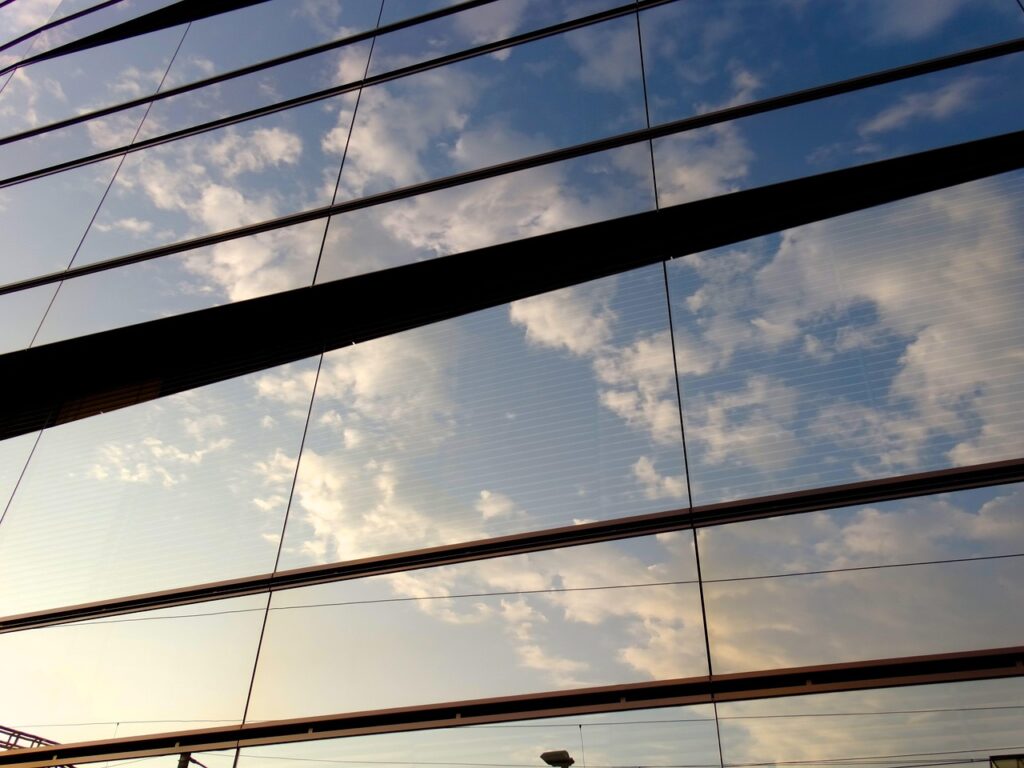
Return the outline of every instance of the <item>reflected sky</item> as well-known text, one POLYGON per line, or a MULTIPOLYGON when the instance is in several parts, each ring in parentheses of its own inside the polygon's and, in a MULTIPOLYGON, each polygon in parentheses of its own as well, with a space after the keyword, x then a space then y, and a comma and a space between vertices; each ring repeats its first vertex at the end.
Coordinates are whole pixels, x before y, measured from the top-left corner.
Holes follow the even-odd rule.
MULTIPOLYGON (((636 428, 654 366, 672 366, 664 285, 658 266, 327 353, 321 370, 282 554, 282 568, 371 555, 683 506, 684 470, 677 409, 670 403, 658 403, 659 432, 636 428)), ((297 408, 295 393, 273 373, 260 378, 261 393, 297 408)))
POLYGON ((669 280, 694 503, 703 504, 726 499, 1016 457, 1024 447, 1020 404, 1024 286, 1024 250, 1021 230, 1024 174, 1014 173, 965 185, 670 262, 669 280))
POLYGON ((252 596, 236 599, 77 624, 0 635, 0 654, 19 663, 5 666, 5 678, 0 700, 0 723, 61 742, 78 741, 241 722, 267 597, 252 596))
POLYGON ((1024 488, 1008 486, 703 529, 699 541, 713 668, 721 673, 892 656, 905 656, 1017 644, 1024 640, 1024 621, 1012 607, 1024 602, 1024 529, 1020 517, 1024 488))
POLYGON ((691 534, 678 534, 538 553, 279 592, 273 597, 250 704, 249 719, 259 720, 406 705, 705 674, 707 667, 691 534))
MULTIPOLYGON (((304 209, 642 127, 646 123, 640 45, 643 40, 650 118, 654 123, 1005 38, 1024 17, 999 3, 945 3, 941 10, 912 14, 912 3, 851 3, 838 9, 819 2, 668 4, 639 14, 623 17, 291 110, 129 155, 104 197, 113 169, 105 164, 0 190, 0 219, 21 245, 7 281, 107 258, 304 209), (57 228, 48 212, 57 204, 65 214, 57 228), (729 44, 745 37, 758 40, 752 47, 729 44)), ((47 328, 41 338, 56 341, 84 327, 81 294, 159 296, 149 303, 152 317, 171 314, 321 281, 649 208, 650 182, 641 146, 334 218, 319 271, 320 237, 282 237, 257 259, 268 277, 252 279, 241 257, 253 241, 226 244, 150 270, 129 269, 98 287, 76 286, 54 303, 62 328, 47 328)), ((1014 98, 1024 59, 1019 55, 654 142, 659 201, 669 204, 1018 128, 1021 117, 1014 98)), ((308 4, 265 3, 193 23, 188 30, 165 30, 166 43, 139 37, 124 44, 138 47, 118 53, 104 48, 26 68, 0 94, 0 120, 9 131, 115 100, 222 72, 260 59, 374 27, 379 7, 374 3, 308 4), (57 89, 79 71, 89 71, 89 86, 74 88, 74 103, 57 89), (224 43, 225 28, 250 29, 245 45, 224 43), (109 56, 107 65, 81 58, 109 56)), ((430 23, 429 28, 398 31, 360 43, 156 103, 140 124, 144 107, 0 149, 0 169, 12 173, 131 140, 137 129, 143 138, 361 77, 364 71, 383 72, 475 44, 600 10, 595 2, 559 7, 524 1, 483 5, 430 23)), ((384 3, 383 24, 429 8, 384 3)), ((138 323, 145 316, 128 311, 113 324, 138 323)))
MULTIPOLYGON (((1 442, 0 615, 537 529, 1021 456, 1023 448, 1024 176, 1017 172, 528 299, 45 431, 16 491, 35 434, 1 442)), ((3 283, 639 128, 656 123, 1010 37, 1024 26, 1012 3, 780 2, 674 3, 639 14, 628 16, 114 159, 0 191, 3 283)), ((65 282, 47 313, 54 286, 0 297, 0 352, 40 344, 499 243, 762 184, 1021 128, 1018 92, 1024 58, 1018 55, 835 99, 433 193, 65 282)), ((274 593, 250 705, 250 720, 703 674, 708 664, 692 534, 686 532, 274 593)), ((712 665, 722 672, 1021 643, 1024 626, 1008 607, 1024 604, 1020 487, 1004 487, 707 529, 699 537, 712 665), (965 557, 972 563, 910 565, 965 557)), ((240 721, 267 596, 231 601, 230 613, 188 619, 181 608, 141 620, 0 635, 0 656, 26 660, 0 688, 0 722, 68 741, 165 729, 180 720, 240 721)), ((439 5, 386 3, 269 3, 19 71, 0 91, 0 131, 4 134, 356 32, 439 5)), ((604 4, 523 2, 496 3, 333 52, 0 150, 0 174, 7 175, 362 77, 600 9, 604 4)), ((801 699, 812 715, 834 706, 879 711, 857 721, 759 719, 789 703, 721 706, 723 758, 731 764, 957 748, 970 732, 1007 746, 1021 741, 1006 715, 912 717, 881 714, 951 702, 1022 701, 1018 682, 801 699)), ((708 708, 655 712, 681 720, 671 727, 587 721, 586 729, 450 732, 245 751, 244 763, 293 759, 415 763, 408 755, 474 763, 490 748, 517 766, 583 735, 591 765, 717 765, 719 748, 708 708)), ((0 27, 6 37, 54 11, 54 3, 17 2, 0 27)))
MULTIPOLYGON (((269 571, 273 569, 306 410, 277 405, 259 394, 256 379, 250 375, 46 430, 0 526, 0 614, 9 614, 269 571)), ((276 374, 307 402, 312 392, 305 374, 316 370, 316 360, 299 362, 276 374)), ((24 437, 2 443, 15 447, 24 437)))

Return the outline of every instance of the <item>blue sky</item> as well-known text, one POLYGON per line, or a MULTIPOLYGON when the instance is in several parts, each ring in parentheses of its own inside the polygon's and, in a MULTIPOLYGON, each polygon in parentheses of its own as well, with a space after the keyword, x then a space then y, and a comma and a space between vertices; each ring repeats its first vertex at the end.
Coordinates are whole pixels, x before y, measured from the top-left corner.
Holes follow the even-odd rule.
MULTIPOLYGON (((0 526, 0 615, 273 570, 302 566, 539 528, 753 496, 1020 456, 1024 431, 1017 387, 1024 376, 1021 175, 1017 172, 689 257, 344 349, 312 359, 46 430, 0 526), (675 386, 682 394, 688 465, 684 464, 675 386), (311 399, 309 430, 300 462, 299 443, 311 399)), ((34 183, 0 190, 5 282, 646 126, 635 16, 371 88, 339 97, 128 156, 34 183)), ((318 221, 77 280, 52 288, 0 297, 4 349, 54 340, 572 226, 884 157, 1020 128, 1020 55, 654 142, 656 185, 644 144, 340 216, 325 224, 318 221)), ((251 718, 273 718, 464 697, 703 674, 707 670, 692 534, 661 536, 277 593, 253 690, 251 718), (404 685, 374 685, 399 674, 404 685)), ((1012 2, 850 2, 676 3, 640 14, 652 123, 1019 35, 1024 17, 1012 2)), ((714 668, 720 672, 1010 644, 1020 640, 1021 564, 1013 559, 707 584, 705 594, 714 668)), ((2 724, 94 723, 51 733, 74 740, 164 728, 120 720, 237 720, 242 713, 265 596, 148 614, 143 621, 55 628, 0 636, 0 654, 24 659, 0 695, 2 724)), ((1020 489, 1014 486, 704 530, 698 539, 705 579, 723 579, 1024 552, 1020 489)), ((373 26, 378 8, 306 2, 268 5, 210 20, 24 70, 0 94, 0 123, 10 132, 179 82, 373 26), (255 38, 224 37, 224 30, 245 23, 255 38)), ((423 31, 361 45, 156 105, 140 125, 143 110, 0 152, 4 174, 360 77, 601 7, 507 2, 456 15, 423 31)), ((0 442, 0 491, 8 499, 36 436, 0 442)), ((735 741, 752 756, 783 748, 778 732, 737 721, 735 741)), ((386 2, 385 18, 413 12, 386 2)))

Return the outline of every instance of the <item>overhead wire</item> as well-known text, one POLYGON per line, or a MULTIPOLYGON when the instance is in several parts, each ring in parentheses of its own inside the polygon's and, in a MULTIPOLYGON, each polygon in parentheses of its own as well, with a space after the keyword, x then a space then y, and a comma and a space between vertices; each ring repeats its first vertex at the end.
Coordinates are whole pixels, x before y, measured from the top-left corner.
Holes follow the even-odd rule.
MULTIPOLYGON (((485 591, 413 596, 404 596, 341 601, 328 601, 291 605, 271 606, 270 611, 281 611, 427 601, 520 596, 679 586, 693 586, 699 583, 696 578, 642 583, 600 585, 580 587, 558 587, 524 590, 485 591)), ((831 569, 821 569, 770 574, 703 579, 704 584, 724 584, 738 582, 758 581, 805 576, 812 576, 913 567, 1004 560, 1024 557, 1024 553, 1006 554, 860 566, 850 566, 831 569)), ((266 609, 253 607, 161 616, 135 616, 120 618, 78 621, 51 625, 55 627, 75 627, 194 618, 202 618, 245 613, 261 612, 266 609)), ((280 589, 271 589, 270 593, 284 591, 280 589)))

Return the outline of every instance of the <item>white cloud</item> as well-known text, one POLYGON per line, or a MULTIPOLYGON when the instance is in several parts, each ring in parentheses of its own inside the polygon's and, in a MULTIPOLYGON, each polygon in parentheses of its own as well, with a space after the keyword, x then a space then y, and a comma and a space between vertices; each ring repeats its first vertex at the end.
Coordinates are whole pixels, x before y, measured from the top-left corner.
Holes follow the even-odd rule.
MULTIPOLYGON (((411 78, 408 89, 391 85, 381 85, 364 90, 359 101, 358 119, 349 142, 341 183, 346 195, 353 196, 366 194, 381 188, 405 185, 425 177, 422 155, 445 136, 454 136, 464 128, 469 117, 468 111, 479 95, 482 85, 473 78, 453 72, 430 71, 411 78)), ((335 151, 344 144, 349 116, 342 115, 341 120, 345 127, 331 132, 324 140, 325 149, 335 151)))
POLYGON ((475 508, 486 520, 524 514, 511 499, 503 494, 486 490, 481 490, 475 508))
POLYGON ((973 77, 961 77, 937 89, 905 95, 895 104, 883 110, 869 120, 860 125, 858 129, 860 135, 866 138, 906 127, 916 122, 945 120, 970 108, 971 100, 981 85, 981 80, 973 77))
POLYGON ((576 286, 514 302, 510 306, 510 321, 525 328, 527 340, 532 343, 557 349, 563 349, 575 355, 586 355, 595 353, 610 340, 615 316, 608 306, 612 284, 606 281, 582 286, 576 286))
MULTIPOLYGON (((991 179, 914 198, 889 207, 789 230, 770 253, 762 241, 725 252, 681 259, 676 284, 685 293, 675 320, 693 339, 708 372, 724 370, 740 350, 769 351, 807 375, 842 354, 886 355, 885 349, 902 350, 887 370, 871 374, 861 387, 863 400, 837 395, 816 397, 810 418, 799 425, 801 440, 818 440, 850 451, 855 469, 865 475, 917 469, 936 438, 956 440, 947 456, 956 463, 987 461, 1021 453, 1021 417, 1014 409, 1010 382, 1024 377, 1024 353, 1018 340, 1024 317, 1016 287, 1022 270, 1020 225, 1008 201, 1016 192, 1004 191, 1005 180, 991 179)), ((759 440, 784 441, 774 453, 781 460, 807 450, 795 440, 795 393, 787 376, 777 377, 792 392, 776 401, 776 412, 737 426, 728 413, 743 414, 753 403, 693 396, 703 385, 687 389, 686 378, 704 374, 681 370, 689 436, 706 441, 709 453, 700 458, 716 463, 731 453, 738 459, 759 440)), ((771 466, 767 450, 759 459, 765 471, 771 466)))
POLYGON ((108 223, 100 223, 96 224, 97 229, 104 232, 119 230, 134 234, 139 234, 149 232, 152 228, 152 222, 138 219, 133 217, 122 218, 108 223))
POLYGON ((568 46, 582 59, 575 73, 580 83, 589 88, 603 90, 619 91, 640 79, 640 57, 634 20, 626 19, 626 23, 621 22, 591 26, 569 33, 565 39, 568 46))
POLYGON ((962 9, 971 5, 971 0, 930 0, 926 3, 914 2, 907 0, 848 0, 848 10, 857 19, 866 22, 874 37, 879 41, 916 40, 935 33, 962 9))
POLYGON ((269 166, 275 166, 283 164, 292 165, 296 164, 302 152, 302 141, 298 135, 278 127, 272 128, 261 128, 246 132, 231 131, 207 148, 208 158, 230 178, 245 172, 259 171, 269 166))
POLYGON ((643 456, 632 466, 633 474, 642 486, 646 497, 653 500, 666 499, 680 501, 686 499, 687 487, 685 477, 681 475, 667 476, 658 473, 652 460, 648 456, 643 456))
POLYGON ((800 454, 799 442, 791 429, 796 411, 798 391, 777 378, 757 374, 747 377, 743 389, 687 398, 685 393, 687 439, 702 443, 701 460, 710 464, 719 464, 731 460, 753 465, 763 472, 781 472, 800 454))
POLYGON ((655 155, 658 171, 658 187, 660 204, 671 205, 711 197, 734 191, 739 187, 739 181, 747 175, 753 155, 738 129, 729 123, 675 135, 655 142, 655 155))

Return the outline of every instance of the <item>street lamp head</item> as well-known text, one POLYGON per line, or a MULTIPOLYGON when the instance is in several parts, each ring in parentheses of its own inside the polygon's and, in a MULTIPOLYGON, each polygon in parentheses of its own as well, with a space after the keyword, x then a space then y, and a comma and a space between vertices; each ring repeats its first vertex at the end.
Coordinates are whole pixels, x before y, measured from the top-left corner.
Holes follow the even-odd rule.
POLYGON ((566 750, 546 751, 540 755, 541 759, 548 765, 554 768, 568 768, 573 765, 575 761, 566 750))

